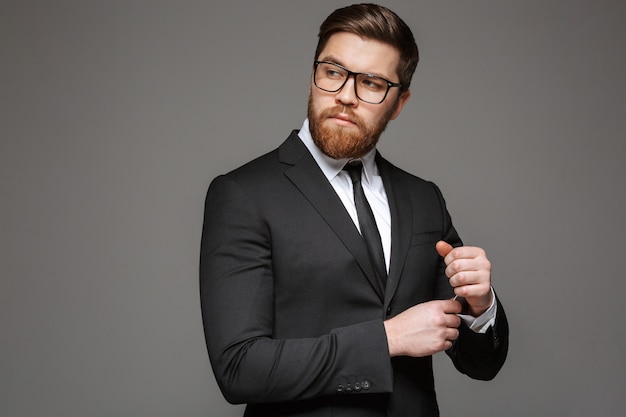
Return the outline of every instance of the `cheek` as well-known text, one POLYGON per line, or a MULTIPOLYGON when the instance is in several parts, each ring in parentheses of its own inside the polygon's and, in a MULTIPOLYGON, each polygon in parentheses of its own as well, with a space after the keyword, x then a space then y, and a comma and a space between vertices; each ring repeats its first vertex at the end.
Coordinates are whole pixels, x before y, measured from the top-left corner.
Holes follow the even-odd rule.
POLYGON ((358 113, 359 115, 369 127, 376 125, 383 117, 385 113, 380 111, 377 109, 373 109, 362 107, 358 113))
POLYGON ((333 96, 328 93, 320 92, 313 94, 313 98, 314 106, 318 109, 322 109, 334 106, 336 105, 335 101, 333 96))
POLYGON ((327 107, 327 102, 326 104, 325 98, 316 91, 315 92, 316 88, 315 90, 311 91, 309 98, 309 107, 314 110, 315 114, 319 114, 321 110, 327 107))

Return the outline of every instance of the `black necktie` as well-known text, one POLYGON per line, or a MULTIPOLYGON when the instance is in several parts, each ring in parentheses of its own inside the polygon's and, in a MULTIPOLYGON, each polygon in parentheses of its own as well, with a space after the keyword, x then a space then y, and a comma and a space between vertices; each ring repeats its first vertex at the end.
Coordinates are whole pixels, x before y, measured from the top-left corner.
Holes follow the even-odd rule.
POLYGON ((387 275, 381 239, 372 210, 365 196, 361 182, 362 164, 360 161, 352 161, 345 165, 343 169, 349 173, 353 184, 354 197, 360 229, 366 244, 369 255, 380 283, 384 286, 387 275))

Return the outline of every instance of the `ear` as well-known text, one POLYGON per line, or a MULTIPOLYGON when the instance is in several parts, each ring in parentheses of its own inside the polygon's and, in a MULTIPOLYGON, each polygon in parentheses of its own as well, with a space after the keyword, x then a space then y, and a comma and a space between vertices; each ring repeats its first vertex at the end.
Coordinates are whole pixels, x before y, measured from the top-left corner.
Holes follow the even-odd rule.
POLYGON ((411 95, 410 90, 408 90, 404 92, 399 96, 397 106, 390 119, 391 120, 393 120, 397 118, 401 112, 404 106, 408 101, 411 95))

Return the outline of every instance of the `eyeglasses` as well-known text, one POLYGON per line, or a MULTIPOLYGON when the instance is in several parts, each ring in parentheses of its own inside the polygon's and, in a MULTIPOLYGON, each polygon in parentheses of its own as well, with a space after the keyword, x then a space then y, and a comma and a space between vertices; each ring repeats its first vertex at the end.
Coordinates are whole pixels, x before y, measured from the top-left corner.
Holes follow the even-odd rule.
POLYGON ((379 104, 384 101, 391 87, 401 87, 401 83, 395 83, 373 74, 353 72, 338 64, 322 61, 314 61, 314 83, 316 87, 324 91, 331 92, 336 92, 342 89, 350 77, 353 76, 355 81, 354 86, 356 97, 364 102, 372 104, 379 104))

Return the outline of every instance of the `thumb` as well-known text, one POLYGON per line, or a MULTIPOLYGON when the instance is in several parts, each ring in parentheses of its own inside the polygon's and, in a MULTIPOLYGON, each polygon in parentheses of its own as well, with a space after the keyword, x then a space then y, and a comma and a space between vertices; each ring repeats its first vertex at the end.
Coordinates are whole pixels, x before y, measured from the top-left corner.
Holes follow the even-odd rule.
POLYGON ((448 255, 453 248, 450 244, 444 241, 438 241, 436 244, 436 249, 439 255, 444 258, 448 255))

